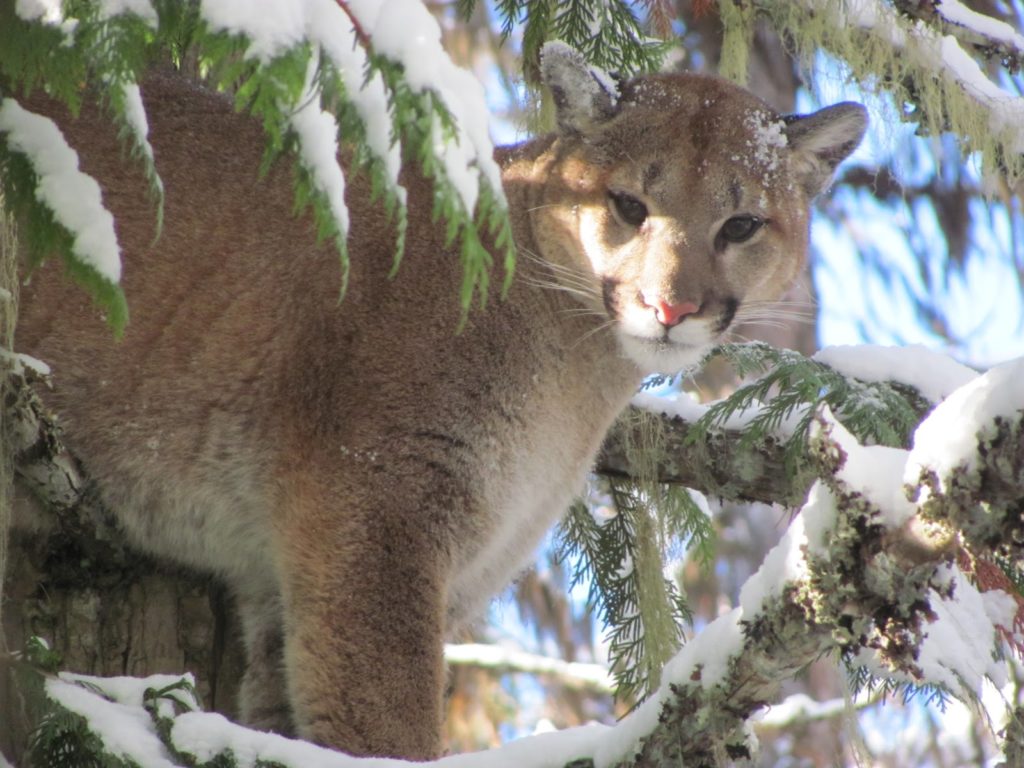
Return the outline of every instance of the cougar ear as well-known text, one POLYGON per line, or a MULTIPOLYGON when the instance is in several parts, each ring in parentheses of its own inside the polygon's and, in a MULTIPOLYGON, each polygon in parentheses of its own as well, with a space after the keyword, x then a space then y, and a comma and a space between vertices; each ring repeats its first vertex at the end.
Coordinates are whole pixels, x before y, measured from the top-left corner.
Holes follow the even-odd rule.
POLYGON ((823 109, 809 115, 793 115, 785 117, 787 142, 793 153, 801 183, 808 195, 812 197, 825 190, 829 185, 836 167, 857 147, 864 135, 868 122, 866 109, 862 105, 852 102, 844 102, 823 109))
POLYGON ((543 45, 540 52, 542 81, 551 89, 555 104, 558 127, 562 133, 586 134, 593 128, 616 114, 619 94, 617 85, 613 78, 601 69, 588 65, 581 53, 559 41, 551 41, 543 45))

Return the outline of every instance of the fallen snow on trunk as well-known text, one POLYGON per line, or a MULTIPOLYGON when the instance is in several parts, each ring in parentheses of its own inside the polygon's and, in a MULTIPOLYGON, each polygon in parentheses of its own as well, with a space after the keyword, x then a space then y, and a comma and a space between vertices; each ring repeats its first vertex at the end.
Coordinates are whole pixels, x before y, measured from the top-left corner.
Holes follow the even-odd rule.
POLYGON ((58 126, 50 119, 25 110, 13 98, 5 98, 0 104, 0 133, 6 133, 8 149, 27 156, 37 177, 36 198, 51 210, 56 221, 72 234, 72 250, 75 256, 109 282, 118 284, 121 273, 120 250, 115 233, 113 217, 103 205, 100 186, 93 178, 79 171, 79 156, 67 143, 58 126))

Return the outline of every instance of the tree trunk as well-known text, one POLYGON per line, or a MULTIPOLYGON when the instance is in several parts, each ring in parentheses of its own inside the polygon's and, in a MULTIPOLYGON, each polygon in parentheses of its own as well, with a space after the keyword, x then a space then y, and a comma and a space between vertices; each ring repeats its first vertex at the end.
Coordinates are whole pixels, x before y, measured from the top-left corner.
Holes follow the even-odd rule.
MULTIPOLYGON (((108 553, 87 549, 60 530, 47 534, 14 530, 11 536, 3 612, 3 633, 9 650, 19 651, 33 634, 45 639, 62 658, 62 670, 105 676, 193 672, 204 707, 232 716, 244 659, 230 600, 223 587, 211 578, 181 572, 130 552, 109 558, 108 553)), ((26 745, 27 721, 21 691, 11 684, 11 668, 0 668, 0 752, 18 763, 26 745)))

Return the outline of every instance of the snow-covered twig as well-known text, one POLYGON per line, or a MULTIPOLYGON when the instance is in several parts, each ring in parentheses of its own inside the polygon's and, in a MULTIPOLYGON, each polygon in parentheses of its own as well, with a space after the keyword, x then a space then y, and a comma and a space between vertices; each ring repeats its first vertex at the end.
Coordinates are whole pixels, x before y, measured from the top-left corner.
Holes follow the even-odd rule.
POLYGON ((586 689, 609 694, 614 691, 613 679, 604 665, 566 661, 490 644, 467 643, 463 644, 449 644, 445 646, 445 660, 450 665, 473 666, 515 673, 522 673, 552 677, 565 687, 576 689, 586 689))
POLYGON ((958 0, 943 0, 939 3, 916 0, 894 0, 893 4, 901 13, 937 27, 943 35, 951 35, 987 58, 998 59, 1001 64, 1013 70, 1019 70, 1024 63, 1024 36, 1008 23, 970 9, 958 0))
POLYGON ((817 701, 802 693, 789 696, 780 703, 771 705, 762 717, 755 721, 756 732, 763 733, 770 730, 782 730, 795 725, 841 717, 854 710, 864 709, 876 705, 881 697, 877 695, 864 696, 854 701, 843 699, 833 699, 825 701, 817 701))

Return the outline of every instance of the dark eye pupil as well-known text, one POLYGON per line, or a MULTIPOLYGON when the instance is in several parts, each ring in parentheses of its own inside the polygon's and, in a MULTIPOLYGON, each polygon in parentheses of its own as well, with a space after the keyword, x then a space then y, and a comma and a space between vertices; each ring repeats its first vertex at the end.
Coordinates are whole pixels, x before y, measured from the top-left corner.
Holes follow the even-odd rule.
POLYGON ((729 219, 723 224, 721 231, 722 238, 727 242, 738 243, 742 242, 750 238, 763 224, 762 220, 753 216, 737 216, 729 219))
POLYGON ((618 215, 628 224, 632 226, 638 227, 646 220, 648 213, 646 206, 640 201, 630 195, 623 193, 610 192, 609 194, 618 215))

